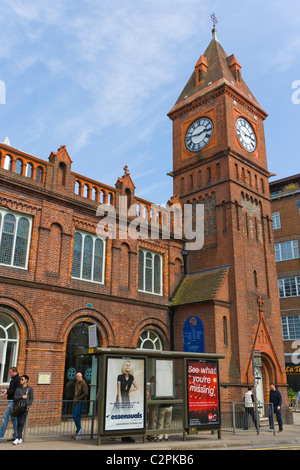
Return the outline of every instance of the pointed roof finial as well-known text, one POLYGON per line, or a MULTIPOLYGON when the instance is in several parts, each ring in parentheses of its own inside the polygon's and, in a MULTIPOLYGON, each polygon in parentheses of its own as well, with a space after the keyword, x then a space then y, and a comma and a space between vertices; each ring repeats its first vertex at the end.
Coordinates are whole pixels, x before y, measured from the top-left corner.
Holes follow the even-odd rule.
POLYGON ((9 136, 6 136, 3 143, 10 146, 11 144, 10 145, 10 141, 8 137, 9 136))
POLYGON ((212 37, 215 40, 217 40, 217 31, 215 27, 215 26, 218 22, 218 21, 214 12, 212 12, 210 16, 212 23, 213 21, 212 37))

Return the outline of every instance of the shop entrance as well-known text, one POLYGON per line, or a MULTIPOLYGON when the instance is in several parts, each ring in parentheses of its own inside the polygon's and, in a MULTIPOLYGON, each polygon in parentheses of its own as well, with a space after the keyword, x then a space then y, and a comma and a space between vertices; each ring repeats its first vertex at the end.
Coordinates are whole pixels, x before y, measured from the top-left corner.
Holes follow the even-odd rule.
MULTIPOLYGON (((65 367, 63 399, 68 401, 66 404, 65 414, 69 414, 72 407, 72 401, 74 397, 74 389, 77 372, 81 372, 84 380, 85 380, 88 386, 89 392, 88 400, 96 400, 98 369, 98 359, 94 356, 81 355, 80 352, 86 350, 89 346, 89 341, 88 328, 91 324, 87 322, 78 322, 72 329, 69 334, 67 342, 65 367)), ((97 331, 97 336, 98 344, 100 344, 100 337, 98 329, 97 331)))

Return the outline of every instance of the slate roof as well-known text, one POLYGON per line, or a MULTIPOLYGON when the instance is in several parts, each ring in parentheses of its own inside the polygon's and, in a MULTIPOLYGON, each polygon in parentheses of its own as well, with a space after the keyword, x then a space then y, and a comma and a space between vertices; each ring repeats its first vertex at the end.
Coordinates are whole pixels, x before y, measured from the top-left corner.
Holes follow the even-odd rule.
POLYGON ((266 114, 257 101, 241 76, 240 84, 237 84, 232 72, 230 71, 227 59, 228 55, 224 50, 214 33, 212 39, 203 55, 206 57, 208 66, 207 70, 204 75, 203 83, 199 86, 196 86, 196 72, 194 70, 189 80, 184 88, 172 110, 171 110, 169 114, 176 110, 176 109, 180 103, 186 102, 195 95, 195 98, 204 94, 217 86, 227 84, 238 93, 242 95, 256 107, 263 111, 266 114))
POLYGON ((214 300, 221 284, 228 271, 230 266, 224 266, 222 267, 216 268, 209 270, 194 273, 186 275, 177 289, 169 305, 174 306, 196 303, 214 300))

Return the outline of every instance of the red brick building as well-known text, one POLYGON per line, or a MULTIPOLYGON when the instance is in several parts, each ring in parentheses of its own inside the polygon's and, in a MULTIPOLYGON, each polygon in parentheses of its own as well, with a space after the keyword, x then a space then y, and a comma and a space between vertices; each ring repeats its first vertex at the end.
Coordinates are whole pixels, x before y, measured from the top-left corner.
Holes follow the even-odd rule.
POLYGON ((204 206, 204 247, 183 252, 186 240, 172 235, 167 238, 110 238, 110 227, 106 227, 107 236, 97 234, 97 208, 100 202, 110 205, 116 215, 117 233, 122 222, 121 196, 126 196, 128 207, 136 203, 136 213, 129 215, 126 225, 138 216, 141 230, 144 223, 155 222, 159 235, 175 215, 135 196, 135 187, 127 167, 122 177, 111 187, 74 173, 71 159, 64 145, 50 155, 48 161, 36 158, 4 144, 0 144, 0 204, 1 226, 0 255, 0 330, 2 342, 1 384, 8 381, 8 367, 17 364, 20 372, 27 372, 39 398, 68 398, 68 384, 78 370, 82 371, 90 384, 91 398, 95 396, 96 385, 92 360, 73 354, 87 345, 87 326, 93 324, 97 326, 99 346, 108 347, 201 350, 225 355, 220 371, 222 401, 241 401, 246 385, 253 382, 251 359, 252 349, 261 350, 262 364, 255 372, 260 378, 259 399, 268 401, 267 393, 270 381, 276 382, 284 394, 286 383, 272 226, 263 122, 267 115, 243 81, 240 65, 234 55, 227 55, 218 41, 213 29, 213 37, 208 47, 197 63, 191 77, 169 115, 173 123, 173 169, 174 193, 168 204, 191 204, 194 229, 199 222, 197 209, 204 206), (41 383, 51 372, 51 386, 41 383))
POLYGON ((259 378, 259 399, 268 401, 269 383, 273 381, 280 385, 286 384, 283 359, 283 351, 277 282, 271 222, 271 208, 268 187, 268 173, 263 124, 267 116, 242 78, 241 66, 233 54, 229 56, 224 51, 213 29, 213 38, 203 55, 199 59, 191 76, 169 116, 173 122, 173 164, 174 192, 180 195, 181 200, 196 205, 205 201, 205 243, 203 249, 192 253, 189 258, 189 272, 199 272, 199 286, 205 284, 205 277, 215 273, 216 280, 215 289, 195 289, 193 275, 184 281, 173 301, 176 310, 174 317, 179 335, 175 346, 180 348, 180 333, 184 323, 190 315, 197 315, 202 319, 206 333, 205 351, 225 353, 226 359, 222 361, 221 380, 224 386, 223 396, 240 398, 240 386, 252 381, 252 371, 250 360, 252 348, 260 350, 262 355, 262 366, 255 371, 259 378), (193 304, 189 304, 189 288, 194 289, 193 304), (194 302, 197 295, 199 303, 194 302))
POLYGON ((287 380, 289 385, 297 393, 300 389, 300 358, 299 354, 300 336, 300 263, 299 256, 300 234, 300 175, 298 174, 289 177, 274 181, 270 185, 273 225, 276 259, 276 264, 278 276, 278 285, 284 345, 284 350, 287 380))

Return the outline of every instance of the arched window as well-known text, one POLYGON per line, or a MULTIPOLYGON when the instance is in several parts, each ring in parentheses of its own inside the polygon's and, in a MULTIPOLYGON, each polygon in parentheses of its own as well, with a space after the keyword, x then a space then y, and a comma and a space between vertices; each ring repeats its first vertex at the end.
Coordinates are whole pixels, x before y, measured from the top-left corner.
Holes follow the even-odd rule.
POLYGON ((8 155, 6 155, 5 158, 4 165, 4 169, 9 170, 11 170, 11 166, 12 160, 10 156, 8 155))
POLYGON ((22 173, 22 168, 23 164, 22 160, 18 159, 16 160, 15 173, 21 175, 22 173))
POLYGON ((37 166, 36 176, 36 180, 42 182, 43 172, 43 168, 39 166, 38 168, 37 166))
POLYGON ((88 279, 88 280, 92 278, 92 270, 93 250, 93 240, 91 236, 87 235, 84 240, 83 262, 83 268, 82 275, 83 279, 88 279))
POLYGON ((58 184, 65 186, 66 182, 66 167, 65 163, 61 162, 59 164, 59 169, 58 184))
POLYGON ((228 346, 228 340, 227 323, 227 319, 224 315, 223 320, 223 341, 225 346, 228 346))
POLYGON ((82 242, 82 235, 78 232, 76 232, 74 237, 73 256, 72 273, 72 277, 80 278, 81 272, 81 262, 82 242))
POLYGON ((21 217, 18 222, 15 245, 14 256, 14 260, 13 265, 19 267, 25 267, 28 241, 29 229, 29 222, 27 218, 21 217))
POLYGON ((26 170, 26 177, 31 178, 32 176, 33 169, 33 165, 31 163, 27 163, 26 170))
POLYGON ((102 239, 96 239, 95 241, 94 254, 94 263, 93 280, 97 282, 102 282, 103 274, 103 254, 104 244, 102 239))
POLYGON ((139 258, 138 281, 138 289, 141 291, 162 295, 162 255, 140 249, 139 252, 139 258))
POLYGON ((81 232, 76 231, 75 233, 73 251, 72 278, 74 278, 86 280, 95 282, 104 283, 105 246, 105 239, 81 232))
POLYGON ((10 265, 12 260, 12 254, 14 241, 15 233, 16 220, 14 215, 10 214, 6 214, 4 217, 3 226, 1 235, 0 256, 0 263, 6 264, 10 265))
POLYGON ((159 335, 153 330, 148 330, 144 331, 140 336, 138 342, 137 348, 140 349, 159 350, 163 350, 163 344, 161 339, 159 335))
POLYGON ((10 381, 9 369, 16 366, 17 362, 18 347, 19 341, 19 332, 17 326, 11 317, 5 314, 0 313, 0 384, 8 384, 10 381))
POLYGON ((80 195, 80 183, 79 181, 75 181, 75 193, 76 195, 80 195))
POLYGON ((253 273, 254 275, 254 284, 257 289, 258 286, 258 281, 257 272, 255 269, 253 273))
POLYGON ((0 264, 10 265, 16 267, 26 268, 28 263, 29 249, 30 240, 31 220, 29 217, 25 217, 15 213, 14 214, 9 212, 4 209, 0 209, 0 264))

